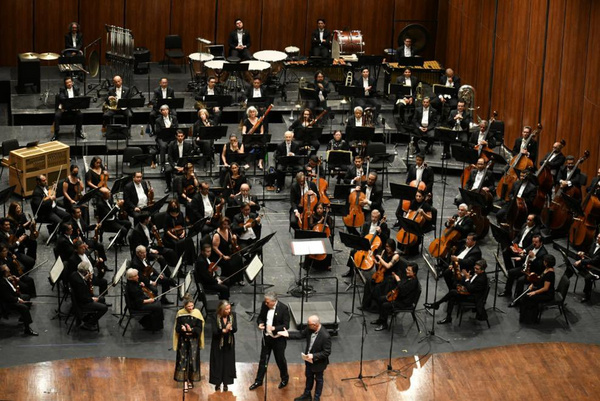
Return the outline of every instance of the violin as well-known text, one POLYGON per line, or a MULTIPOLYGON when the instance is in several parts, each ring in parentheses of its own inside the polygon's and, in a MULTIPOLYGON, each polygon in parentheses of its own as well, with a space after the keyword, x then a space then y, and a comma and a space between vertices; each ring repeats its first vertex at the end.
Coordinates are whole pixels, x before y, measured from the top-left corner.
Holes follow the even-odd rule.
POLYGON ((93 296, 94 295, 93 290, 93 275, 90 271, 86 277, 86 280, 90 294, 93 296))
POLYGON ((317 165, 317 170, 316 177, 311 181, 316 184, 320 198, 321 203, 326 204, 330 204, 330 201, 326 193, 328 186, 327 180, 321 177, 320 176, 320 167, 322 163, 323 159, 321 156, 317 165))
POLYGON ((147 201, 147 206, 151 206, 154 205, 154 190, 152 186, 151 185, 150 181, 146 181, 147 183, 148 188, 147 201))
POLYGON ((241 251, 241 247, 239 245, 237 241, 237 237, 230 232, 232 231, 229 231, 229 236, 231 240, 231 247, 232 253, 236 253, 240 251, 241 251))
MULTIPOLYGON (((370 270, 374 266, 375 262, 375 253, 380 247, 382 242, 380 237, 376 234, 369 234, 365 236, 365 239, 369 240, 369 251, 363 250, 357 251, 354 256, 354 262, 357 268, 364 270, 370 270)), ((386 216, 383 216, 380 220, 377 225, 379 228, 386 220, 386 216)))
POLYGON ((242 222, 237 226, 242 227, 246 226, 244 225, 250 223, 250 227, 255 227, 256 225, 256 224, 260 223, 260 219, 265 215, 260 214, 256 219, 250 218, 248 219, 246 223, 242 222))
POLYGON ((374 283, 378 284, 382 283, 385 277, 385 271, 387 270, 385 266, 381 263, 376 261, 374 262, 378 267, 376 271, 372 276, 372 281, 373 279, 374 283))
POLYGON ((13 275, 12 275, 8 277, 8 279, 11 283, 14 288, 17 295, 18 296, 20 296, 21 295, 19 283, 19 279, 13 275))
POLYGON ((211 219, 211 221, 215 224, 219 224, 217 223, 221 220, 224 201, 223 201, 217 205, 216 203, 217 199, 216 197, 213 206, 214 213, 211 219))
POLYGON ((392 302, 396 300, 399 294, 399 291, 397 287, 388 292, 388 293, 386 296, 386 301, 388 302, 392 302))
POLYGON ((28 214, 30 219, 30 227, 29 225, 30 233, 30 238, 34 240, 36 240, 37 239, 39 235, 39 231, 38 231, 36 222, 31 215, 32 214, 28 214))
POLYGON ((109 173, 108 172, 104 172, 100 174, 100 181, 97 186, 98 188, 102 188, 103 187, 108 188, 109 173))
POLYGON ((156 241, 156 245, 159 247, 163 247, 163 244, 162 239, 155 225, 153 225, 151 230, 152 234, 155 238, 156 241))
POLYGON ((173 227, 169 230, 171 234, 180 239, 182 239, 185 237, 185 233, 186 227, 182 225, 178 225, 173 227))
POLYGON ((141 288, 144 293, 147 297, 149 299, 154 299, 155 297, 154 293, 149 289, 145 286, 141 286, 141 288))
POLYGON ((223 257, 219 257, 219 259, 215 262, 210 262, 208 266, 208 269, 209 273, 214 273, 217 271, 218 265, 222 258, 223 257))

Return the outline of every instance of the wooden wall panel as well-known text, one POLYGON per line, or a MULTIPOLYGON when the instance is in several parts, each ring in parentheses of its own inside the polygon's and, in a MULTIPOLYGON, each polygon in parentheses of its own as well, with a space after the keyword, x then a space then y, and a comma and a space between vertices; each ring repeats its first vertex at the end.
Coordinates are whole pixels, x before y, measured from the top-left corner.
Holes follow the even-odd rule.
POLYGON ((592 3, 590 13, 590 21, 589 25, 590 29, 587 40, 588 48, 587 55, 586 78, 585 80, 586 86, 584 94, 585 98, 597 106, 600 106, 600 52, 598 51, 600 48, 600 2, 596 1, 592 3))
POLYGON ((64 36, 67 32, 69 23, 78 20, 78 0, 34 0, 34 17, 35 31, 34 44, 36 52, 51 52, 60 53, 64 48, 64 36))
MULTIPOLYGON (((241 18, 244 24, 244 28, 249 31, 251 39, 251 44, 250 51, 253 53, 260 50, 261 34, 261 17, 263 10, 263 0, 259 0, 251 2, 243 0, 222 0, 218 2, 217 16, 217 43, 225 45, 225 52, 227 56, 229 50, 227 43, 228 37, 230 32, 235 29, 235 19, 241 18)), ((269 21, 264 21, 265 25, 269 21)))
POLYGON ((190 54, 198 51, 198 45, 196 38, 200 37, 214 42, 216 22, 215 20, 216 12, 216 2, 213 0, 172 0, 171 25, 170 34, 176 34, 181 36, 183 41, 183 48, 185 55, 190 54))
POLYGON ((0 53, 0 65, 17 65, 17 57, 19 53, 30 52, 34 50, 33 32, 34 26, 31 22, 33 19, 33 0, 6 0, 2 2, 2 16, 5 21, 9 21, 20 29, 3 29, 3 39, 2 50, 0 53))
POLYGON ((393 48, 398 48, 398 37, 403 28, 411 24, 419 24, 426 28, 430 34, 430 38, 427 46, 421 54, 425 58, 430 59, 434 59, 436 48, 436 41, 438 26, 437 22, 438 16, 438 8, 439 0, 434 0, 414 1, 408 0, 395 0, 394 13, 394 17, 393 48))
POLYGON ((106 49, 106 32, 105 25, 124 26, 124 21, 125 17, 124 10, 125 0, 104 0, 100 2, 80 0, 80 18, 79 22, 84 36, 84 45, 88 45, 98 38, 101 38, 102 46, 102 50, 101 55, 103 64, 105 58, 104 56, 106 49))
POLYGON ((290 46, 295 46, 300 48, 301 54, 307 54, 310 49, 310 37, 311 33, 316 27, 316 21, 310 21, 306 19, 308 4, 306 0, 286 0, 284 3, 279 0, 263 0, 262 29, 262 36, 259 48, 265 50, 273 50, 284 51, 285 47, 290 46), (305 38, 308 37, 308 42, 309 46, 305 48, 305 38))
POLYGON ((136 47, 145 47, 149 49, 151 53, 152 61, 159 61, 163 59, 164 51, 164 43, 166 35, 170 33, 170 1, 158 0, 126 0, 125 7, 125 28, 132 29, 136 47))

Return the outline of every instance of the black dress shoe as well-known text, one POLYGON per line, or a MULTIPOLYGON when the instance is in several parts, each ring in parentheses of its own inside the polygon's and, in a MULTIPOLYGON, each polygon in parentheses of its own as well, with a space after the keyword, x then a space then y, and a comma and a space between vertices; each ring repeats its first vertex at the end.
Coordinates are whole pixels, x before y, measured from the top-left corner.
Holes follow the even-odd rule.
POLYGON ((26 327, 24 331, 24 334, 30 336, 38 336, 39 334, 31 329, 30 327, 26 327))
POLYGON ((504 291, 499 294, 498 293, 498 297, 509 297, 513 294, 512 293, 507 291, 504 291))
POLYGON ((378 319, 374 321, 369 322, 371 323, 370 324, 374 325, 378 325, 382 324, 382 321, 378 319))
POLYGON ((84 133, 82 132, 78 133, 77 136, 81 139, 86 139, 86 137, 84 133))
POLYGON ((163 166, 161 166, 160 172, 163 173, 165 173, 165 167, 163 166))
POLYGON ((262 386, 262 382, 254 382, 249 388, 249 390, 253 390, 261 386, 262 386))
POLYGON ((584 296, 584 297, 580 299, 580 303, 588 303, 590 301, 590 297, 584 296))
POLYGON ((58 139, 57 135, 55 133, 55 136, 54 134, 50 140, 51 141, 57 141, 58 139))
POLYGON ((373 330, 377 331, 382 331, 387 329, 387 325, 383 324, 380 325, 373 330))
POLYGON ((425 308, 438 310, 439 309, 439 305, 435 303, 425 303, 424 306, 425 308))
POLYGON ((287 386, 288 382, 287 380, 283 380, 279 383, 278 388, 279 389, 281 389, 287 386))
POLYGON ((452 322, 452 318, 447 317, 442 320, 438 321, 437 323, 441 325, 446 324, 450 324, 452 322))
POLYGON ((228 391, 228 386, 227 385, 223 385, 223 391, 226 392, 228 391))

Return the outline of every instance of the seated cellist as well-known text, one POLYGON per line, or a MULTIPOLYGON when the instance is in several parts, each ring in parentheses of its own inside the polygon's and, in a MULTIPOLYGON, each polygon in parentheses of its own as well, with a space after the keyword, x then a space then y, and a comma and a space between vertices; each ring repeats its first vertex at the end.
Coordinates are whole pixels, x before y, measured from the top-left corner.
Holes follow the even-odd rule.
POLYGON ((296 176, 296 182, 292 186, 290 190, 290 201, 291 205, 290 222, 291 227, 295 228, 299 228, 299 223, 302 219, 302 213, 306 212, 303 206, 303 199, 307 199, 307 197, 313 198, 310 203, 316 205, 319 201, 319 197, 318 190, 314 182, 307 180, 305 174, 302 172, 298 172, 296 176))
MULTIPOLYGON (((426 195, 424 191, 417 191, 415 198, 411 203, 408 211, 404 216, 401 214, 396 216, 399 220, 402 217, 419 222, 420 226, 422 227, 433 218, 432 207, 427 201, 426 195)), ((410 241, 409 234, 402 229, 398 233, 397 237, 399 247, 403 248, 400 253, 404 255, 411 255, 416 253, 420 244, 420 238, 417 238, 416 241, 410 241)))
MULTIPOLYGON (((537 192, 537 186, 530 178, 529 170, 526 169, 520 172, 520 180, 514 183, 510 196, 510 199, 520 198, 524 200, 528 211, 532 211, 533 207, 532 203, 537 192)), ((507 202, 496 214, 497 222, 500 224, 506 222, 508 210, 510 206, 511 202, 507 202)))
MULTIPOLYGON (((386 221, 382 221, 383 217, 379 211, 380 210, 373 210, 370 215, 370 221, 365 222, 365 223, 362 227, 362 229, 360 234, 363 238, 370 234, 376 234, 381 240, 381 245, 378 250, 381 251, 390 235, 390 230, 387 225, 386 221)), ((341 276, 345 277, 349 277, 353 276, 355 264, 353 260, 353 256, 356 251, 353 250, 350 255, 348 259, 347 265, 349 269, 346 273, 341 276)))

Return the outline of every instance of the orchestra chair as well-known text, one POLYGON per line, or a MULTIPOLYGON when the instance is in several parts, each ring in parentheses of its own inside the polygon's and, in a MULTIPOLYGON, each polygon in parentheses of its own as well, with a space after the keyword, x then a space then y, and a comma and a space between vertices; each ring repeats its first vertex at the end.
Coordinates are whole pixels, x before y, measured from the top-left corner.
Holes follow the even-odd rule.
POLYGON ((542 314, 544 310, 553 307, 557 307, 560 313, 564 318, 568 328, 569 324, 570 325, 567 317, 565 311, 565 302, 568 291, 570 284, 570 279, 567 274, 563 274, 555 290, 554 299, 547 302, 543 302, 539 304, 539 311, 537 319, 537 322, 540 323, 542 314))
MULTIPOLYGON (((72 296, 72 303, 70 311, 65 320, 65 324, 69 326, 67 333, 68 336, 76 322, 78 327, 84 319, 88 316, 92 316, 97 312, 93 311, 83 311, 77 300, 72 296), (70 324, 68 324, 69 318, 73 318, 72 319, 70 324)), ((96 327, 96 331, 99 332, 99 321, 96 327)), ((71 290, 69 284, 69 288, 71 292, 71 290)))
POLYGON ((9 156, 11 151, 19 149, 20 147, 19 143, 17 139, 9 139, 2 142, 2 167, 0 173, 0 178, 2 177, 4 169, 9 166, 9 156))
MULTIPOLYGON (((179 199, 183 194, 183 181, 185 177, 184 175, 177 175, 173 174, 172 184, 171 187, 173 191, 173 194, 175 194, 177 199, 179 199)), ((183 210, 186 207, 182 207, 183 210)))
POLYGON ((327 157, 326 164, 327 162, 328 181, 328 185, 330 182, 330 178, 333 176, 337 177, 345 175, 348 170, 352 165, 352 161, 353 157, 351 151, 332 151, 337 154, 341 154, 341 152, 344 152, 344 159, 347 155, 347 160, 344 160, 344 162, 337 162, 339 163, 329 161, 329 150, 327 153, 327 157))
POLYGON ((421 332, 418 320, 416 316, 416 308, 421 295, 422 288, 419 286, 418 294, 415 303, 409 308, 398 308, 394 307, 392 311, 390 319, 390 323, 388 326, 388 331, 394 329, 396 318, 398 314, 405 314, 410 313, 419 333, 421 332))
POLYGON ((194 301, 196 302, 200 301, 202 304, 200 311, 204 311, 204 315, 205 317, 208 313, 212 313, 216 312, 219 301, 218 296, 216 300, 212 299, 210 301, 207 299, 207 295, 218 295, 218 291, 209 290, 205 290, 201 282, 195 280, 196 286, 196 293, 194 297, 194 301))
POLYGON ((143 154, 141 147, 134 147, 130 146, 124 149, 123 156, 121 162, 121 170, 123 175, 129 175, 133 176, 135 172, 140 171, 140 167, 131 165, 134 160, 134 156, 143 154))
MULTIPOLYGON (((457 301, 457 317, 459 317, 459 328, 461 325, 464 311, 466 310, 468 311, 476 309, 476 302, 469 300, 463 301, 457 301)), ((491 287, 492 286, 488 285, 484 297, 484 310, 485 308, 485 304, 487 300, 491 287)), ((486 321, 488 328, 491 328, 488 317, 486 315, 486 321)))
MULTIPOLYGON (((182 38, 178 35, 167 35, 165 38, 165 46, 164 55, 167 61, 167 72, 169 72, 171 59, 176 60, 183 60, 184 72, 188 70, 184 59, 185 55, 183 51, 182 44, 182 38)), ((162 67, 164 67, 165 58, 163 59, 162 67)))
MULTIPOLYGON (((127 291, 124 290, 123 292, 125 300, 125 307, 124 314, 119 322, 120 325, 122 321, 125 317, 127 320, 121 336, 124 336, 127 330, 132 319, 139 321, 143 318, 152 314, 152 312, 150 311, 132 310, 129 306, 130 302, 129 297, 127 291)), ((126 284, 121 284, 124 285, 126 284)))
POLYGON ((167 212, 159 212, 152 215, 151 220, 154 225, 156 225, 156 227, 159 232, 164 232, 167 215, 167 212))

